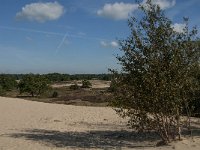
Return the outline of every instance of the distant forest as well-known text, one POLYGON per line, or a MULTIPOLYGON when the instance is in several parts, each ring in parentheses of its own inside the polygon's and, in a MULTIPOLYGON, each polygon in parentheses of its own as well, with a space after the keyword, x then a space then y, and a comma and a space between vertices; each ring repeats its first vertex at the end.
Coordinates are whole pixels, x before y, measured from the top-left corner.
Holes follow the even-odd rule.
MULTIPOLYGON (((113 75, 109 74, 76 74, 72 75, 68 74, 52 73, 47 73, 49 74, 42 74, 39 76, 42 76, 49 80, 51 82, 59 82, 63 81, 78 80, 93 80, 91 79, 103 80, 107 81, 111 80, 111 76, 113 75)), ((13 79, 18 80, 22 79, 23 77, 27 75, 28 74, 0 74, 0 77, 4 76, 5 78, 5 76, 13 79)), ((31 74, 31 75, 35 76, 33 75, 37 75, 39 74, 31 74)))

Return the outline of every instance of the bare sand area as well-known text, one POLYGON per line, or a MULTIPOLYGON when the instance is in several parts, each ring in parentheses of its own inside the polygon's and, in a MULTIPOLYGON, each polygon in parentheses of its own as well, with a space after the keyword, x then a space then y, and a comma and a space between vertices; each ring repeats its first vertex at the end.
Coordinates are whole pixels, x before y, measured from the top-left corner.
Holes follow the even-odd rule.
MULTIPOLYGON (((97 80, 89 80, 92 85, 92 88, 95 89, 102 88, 106 88, 110 87, 110 85, 111 81, 97 80)), ((67 83, 62 82, 64 83, 58 83, 51 85, 53 88, 68 87, 76 83, 78 86, 82 86, 82 81, 78 80, 74 80, 76 81, 70 81, 67 83)))
MULTIPOLYGON (((200 150, 200 132, 193 138, 185 139, 182 141, 173 143, 169 146, 159 147, 154 146, 158 142, 159 138, 153 134, 148 135, 144 134, 138 134, 126 127, 126 121, 118 117, 112 108, 104 107, 94 107, 76 106, 56 104, 52 104, 29 101, 21 99, 0 97, 0 150, 34 150, 81 149, 118 149, 116 150, 125 149, 156 149, 167 150, 172 149, 183 150, 187 150, 191 149, 196 150, 200 150)), ((196 123, 198 126, 198 121, 196 123)))

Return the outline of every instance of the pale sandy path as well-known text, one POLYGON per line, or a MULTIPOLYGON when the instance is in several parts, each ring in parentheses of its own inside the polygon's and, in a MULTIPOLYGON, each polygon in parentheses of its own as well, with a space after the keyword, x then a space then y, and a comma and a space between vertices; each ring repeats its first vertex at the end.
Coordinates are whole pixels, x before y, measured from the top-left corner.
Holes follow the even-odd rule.
MULTIPOLYGON (((152 146, 153 143, 148 138, 145 140, 138 137, 136 133, 132 133, 126 130, 125 121, 118 117, 111 108, 97 107, 91 107, 75 106, 51 104, 35 102, 18 99, 0 97, 0 150, 37 150, 72 149, 121 149, 145 149, 159 149, 161 148, 147 147, 145 146, 152 146), (146 147, 139 147, 144 146, 146 147)), ((186 140, 177 144, 167 147, 163 147, 160 149, 171 149, 174 147, 177 149, 200 149, 200 140, 198 139, 193 140, 186 140)))
MULTIPOLYGON (((111 81, 96 80, 89 80, 92 85, 92 88, 95 89, 102 89, 110 87, 110 85, 111 81)), ((82 86, 82 82, 80 81, 71 81, 71 83, 61 83, 57 84, 59 83, 50 85, 54 88, 68 87, 75 84, 76 82, 78 86, 82 86)))

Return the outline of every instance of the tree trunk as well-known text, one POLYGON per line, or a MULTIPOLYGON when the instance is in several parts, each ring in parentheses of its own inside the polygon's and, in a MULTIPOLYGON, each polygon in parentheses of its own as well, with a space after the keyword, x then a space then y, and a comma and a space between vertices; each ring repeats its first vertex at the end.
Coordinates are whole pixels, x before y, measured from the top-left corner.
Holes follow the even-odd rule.
POLYGON ((177 129, 178 139, 181 140, 181 133, 180 120, 180 116, 178 108, 177 110, 177 114, 176 118, 177 122, 177 129))
POLYGON ((34 97, 34 93, 32 92, 31 91, 31 96, 34 97))

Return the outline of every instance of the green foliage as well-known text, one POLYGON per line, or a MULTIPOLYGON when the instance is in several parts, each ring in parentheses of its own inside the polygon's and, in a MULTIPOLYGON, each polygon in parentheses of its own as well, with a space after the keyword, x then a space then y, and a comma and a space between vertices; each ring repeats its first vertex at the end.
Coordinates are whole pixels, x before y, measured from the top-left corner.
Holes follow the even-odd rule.
POLYGON ((2 87, 1 85, 0 88, 0 96, 4 96, 5 95, 5 91, 2 87))
POLYGON ((113 71, 116 89, 114 94, 115 98, 112 103, 118 113, 123 117, 129 117, 129 125, 139 131, 154 130, 159 134, 163 141, 167 143, 174 139, 178 136, 180 140, 181 134, 181 122, 180 117, 183 113, 183 109, 187 108, 187 114, 190 118, 190 110, 192 106, 188 105, 194 100, 195 94, 199 87, 197 80, 194 76, 195 70, 199 68, 199 61, 200 55, 199 51, 200 47, 196 42, 196 34, 197 32, 195 28, 191 31, 189 31, 188 24, 188 19, 184 18, 186 26, 182 33, 175 32, 172 27, 172 23, 165 15, 159 6, 152 4, 150 0, 144 5, 140 5, 140 9, 143 13, 143 17, 139 20, 133 17, 128 22, 131 31, 131 35, 127 39, 120 42, 123 55, 117 57, 122 67, 121 73, 113 71))
POLYGON ((48 90, 49 86, 48 85, 48 81, 44 76, 38 75, 29 74, 25 76, 20 80, 20 81, 18 86, 20 91, 20 93, 22 93, 26 92, 31 94, 31 96, 35 96, 34 95, 38 96, 48 90))
MULTIPOLYGON (((77 74, 71 75, 67 74, 53 73, 48 73, 50 74, 46 74, 40 75, 46 78, 51 82, 59 82, 73 80, 91 80, 93 79, 104 80, 108 81, 111 80, 111 74, 77 74)), ((10 77, 16 80, 20 80, 21 79, 28 74, 2 74, 5 76, 10 77)), ((33 73, 32 75, 34 75, 33 73)), ((37 74, 36 75, 37 77, 37 74)))
POLYGON ((200 93, 197 94, 198 97, 189 104, 190 108, 192 105, 191 116, 198 117, 200 118, 200 93))
POLYGON ((17 83, 13 77, 5 75, 0 75, 0 85, 2 89, 3 90, 8 91, 13 89, 17 87, 17 83))
POLYGON ((108 89, 109 92, 115 92, 117 89, 117 85, 115 79, 111 80, 111 83, 109 88, 108 89))
POLYGON ((53 82, 57 82, 66 81, 70 80, 70 75, 66 74, 52 73, 50 73, 42 76, 46 77, 49 81, 53 82))
POLYGON ((91 81, 85 80, 83 80, 82 83, 82 88, 89 88, 93 85, 89 82, 91 81))
MULTIPOLYGON (((198 117, 200 117, 200 91, 199 89, 195 91, 195 98, 191 101, 190 102, 188 105, 189 105, 189 108, 192 108, 190 114, 191 112, 191 116, 198 117)), ((192 73, 195 75, 197 76, 194 76, 197 80, 198 85, 200 85, 200 70, 197 69, 193 71, 196 71, 192 73)), ((187 109, 185 107, 185 113, 187 113, 187 109)))
POLYGON ((71 90, 76 90, 80 88, 78 85, 79 84, 74 84, 69 87, 71 90))

